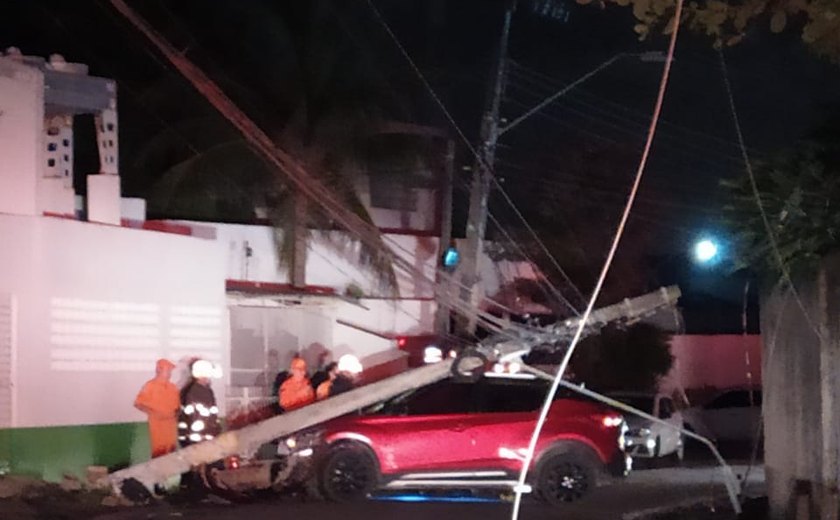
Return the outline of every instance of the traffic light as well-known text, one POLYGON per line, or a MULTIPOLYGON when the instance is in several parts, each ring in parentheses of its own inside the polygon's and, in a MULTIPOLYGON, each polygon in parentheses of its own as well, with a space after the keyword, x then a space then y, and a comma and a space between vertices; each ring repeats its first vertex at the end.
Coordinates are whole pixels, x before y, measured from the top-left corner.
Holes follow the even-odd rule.
POLYGON ((445 270, 450 272, 455 270, 459 264, 460 258, 460 253, 455 247, 451 246, 446 249, 443 255, 442 263, 445 270))

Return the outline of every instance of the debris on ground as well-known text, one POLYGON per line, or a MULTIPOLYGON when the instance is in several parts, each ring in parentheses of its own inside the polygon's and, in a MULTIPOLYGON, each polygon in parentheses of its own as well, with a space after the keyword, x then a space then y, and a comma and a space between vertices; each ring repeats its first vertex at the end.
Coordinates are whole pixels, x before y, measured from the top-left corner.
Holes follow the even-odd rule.
POLYGON ((63 479, 61 483, 48 483, 34 479, 24 479, 4 477, 0 480, 0 487, 4 487, 8 493, 0 500, 0 518, 11 518, 22 520, 49 518, 91 518, 104 511, 103 500, 107 495, 101 491, 90 491, 85 489, 78 480, 69 479, 63 479))
POLYGON ((16 476, 4 476, 0 477, 0 499, 7 499, 21 495, 29 488, 46 485, 43 481, 30 477, 16 476))
POLYGON ((65 474, 59 484, 59 487, 63 490, 69 492, 77 492, 82 490, 83 488, 82 482, 76 477, 72 475, 65 474))

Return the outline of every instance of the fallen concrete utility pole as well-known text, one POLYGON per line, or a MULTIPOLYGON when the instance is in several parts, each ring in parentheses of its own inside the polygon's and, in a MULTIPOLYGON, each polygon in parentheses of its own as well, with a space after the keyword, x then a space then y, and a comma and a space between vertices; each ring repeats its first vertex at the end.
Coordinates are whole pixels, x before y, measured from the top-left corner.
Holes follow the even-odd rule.
MULTIPOLYGON (((122 483, 130 479, 135 479, 149 489, 175 475, 187 472, 193 467, 213 462, 234 455, 247 455, 253 453, 262 445, 273 440, 353 412, 411 390, 431 384, 451 376, 452 359, 439 363, 428 365, 305 407, 237 430, 224 433, 213 440, 193 445, 178 451, 114 473, 108 476, 110 483, 117 491, 121 490, 122 483)), ((633 320, 674 304, 679 296, 679 288, 669 287, 601 309, 592 314, 599 320, 609 318, 614 321, 625 319, 633 320)), ((535 331, 534 337, 507 341, 504 345, 508 348, 528 350, 546 339, 564 335, 578 322, 573 320, 570 324, 562 323, 553 327, 535 331)), ((495 360, 505 353, 505 349, 497 347, 478 347, 488 352, 487 359, 495 360)), ((605 322, 597 321, 586 329, 589 334, 597 332, 605 322)))
MULTIPOLYGON (((560 322, 540 328, 507 330, 504 334, 494 336, 484 341, 474 349, 488 359, 497 359, 524 349, 546 349, 553 350, 566 348, 580 322, 580 318, 571 318, 560 322)), ((620 323, 631 324, 652 315, 662 309, 674 307, 682 294, 678 286, 669 286, 638 297, 626 299, 622 302, 597 309, 592 312, 584 330, 583 337, 596 334, 608 323, 620 323)))
POLYGON ((116 491, 121 491, 122 483, 130 479, 135 479, 149 489, 173 476, 188 472, 191 468, 223 459, 229 456, 253 453, 262 445, 270 441, 350 413, 419 387, 425 386, 446 378, 450 375, 451 359, 403 373, 385 380, 365 386, 292 412, 280 415, 235 431, 226 432, 212 440, 194 445, 111 474, 107 478, 116 491))

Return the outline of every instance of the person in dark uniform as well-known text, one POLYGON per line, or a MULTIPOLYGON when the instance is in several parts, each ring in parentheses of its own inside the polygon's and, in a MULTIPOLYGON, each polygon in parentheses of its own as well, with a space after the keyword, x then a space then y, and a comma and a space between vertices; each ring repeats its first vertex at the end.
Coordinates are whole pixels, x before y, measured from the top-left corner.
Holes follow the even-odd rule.
POLYGON ((362 371, 362 366, 358 359, 352 355, 348 354, 341 357, 333 369, 328 372, 328 379, 319 385, 316 390, 316 396, 318 400, 332 397, 351 390, 355 387, 357 377, 362 371))
MULTIPOLYGON (((181 408, 178 421, 178 441, 182 448, 201 442, 213 439, 221 432, 221 426, 219 420, 219 411, 213 390, 210 385, 211 379, 221 377, 221 369, 206 360, 199 359, 192 362, 190 366, 190 379, 180 392, 181 408)), ((213 467, 217 464, 201 465, 182 475, 181 480, 181 487, 196 492, 204 493, 209 485, 205 479, 205 475, 209 468, 213 467)))
POLYGON ((311 379, 313 389, 317 391, 320 386, 325 382, 334 378, 333 372, 337 370, 338 363, 334 362, 330 362, 320 370, 315 373, 311 379))
POLYGON ((211 378, 219 377, 219 370, 211 362, 204 360, 195 360, 191 366, 191 379, 180 392, 181 404, 178 427, 178 439, 181 446, 185 447, 196 443, 215 438, 221 431, 219 419, 219 411, 213 391, 210 385, 211 378))

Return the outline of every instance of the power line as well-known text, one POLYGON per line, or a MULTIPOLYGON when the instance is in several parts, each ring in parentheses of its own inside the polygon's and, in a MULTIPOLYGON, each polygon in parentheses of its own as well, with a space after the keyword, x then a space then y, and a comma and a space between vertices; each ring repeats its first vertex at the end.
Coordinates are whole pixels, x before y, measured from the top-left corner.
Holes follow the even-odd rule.
MULTIPOLYGON (((516 156, 511 159, 500 159, 499 163, 510 169, 526 173, 532 177, 547 174, 584 183, 594 183, 601 186, 608 185, 611 190, 614 186, 616 179, 613 177, 594 172, 589 169, 584 170, 579 173, 545 166, 544 162, 526 163, 522 157, 518 162, 516 156)), ((663 185, 668 187, 671 191, 684 193, 696 198, 695 189, 707 189, 709 186, 690 178, 681 178, 677 180, 662 178, 657 180, 663 185)), ((532 154, 526 159, 536 160, 532 154)), ((552 154, 548 158, 555 158, 552 154)))
POLYGON ((639 165, 629 196, 627 203, 610 249, 594 290, 574 336, 565 354, 543 405, 529 444, 519 477, 511 520, 518 520, 521 502, 528 471, 533 460, 538 440, 555 396, 570 360, 582 335, 607 276, 628 220, 645 170, 645 166, 652 146, 667 86, 677 38, 679 31, 683 0, 677 0, 676 10, 674 16, 675 23, 671 35, 668 51, 657 98, 646 142, 639 165))
MULTIPOLYGON (((563 83, 558 79, 518 63, 514 62, 515 68, 511 71, 519 77, 527 80, 536 85, 541 85, 545 88, 550 90, 558 88, 558 84, 563 83)), ((598 102, 612 105, 624 112, 628 112, 647 119, 647 114, 631 106, 609 99, 583 87, 577 89, 568 97, 572 98, 576 95, 589 97, 598 102)), ((659 123, 683 132, 693 134, 699 137, 731 147, 739 149, 738 143, 692 128, 662 118, 659 123)), ((752 155, 761 155, 757 150, 748 148, 752 155)), ((688 66, 683 70, 693 71, 688 66)), ((681 59, 685 56, 681 55, 681 59)))
MULTIPOLYGON (((532 259, 518 243, 514 241, 508 231, 503 227, 498 219, 494 215, 492 211, 488 208, 487 213, 490 220, 495 224, 498 229, 511 243, 515 247, 525 260, 531 264, 542 274, 538 267, 536 262, 532 259)), ((558 300, 562 304, 572 310, 579 317, 580 311, 573 305, 569 301, 555 285, 543 274, 543 280, 558 300)), ((456 186, 469 196, 470 191, 470 187, 464 180, 456 186)), ((550 298, 548 294, 545 295, 550 298)))
POLYGON ((483 164, 483 159, 457 124, 448 110, 427 80, 424 75, 389 26, 371 0, 366 1, 377 19, 408 62, 426 89, 443 112, 445 116, 472 154, 491 174, 491 178, 506 200, 513 208, 519 216, 536 241, 547 255, 563 278, 569 282, 571 287, 580 295, 580 292, 553 256, 548 250, 515 206, 510 198, 495 178, 492 165, 483 164))
MULTIPOLYGON (((549 110, 560 110, 573 113, 587 121, 611 128, 623 134, 640 139, 641 135, 639 134, 646 125, 637 121, 626 119, 601 108, 592 106, 578 101, 572 101, 586 106, 601 113, 602 115, 588 113, 578 108, 567 105, 559 105, 549 109, 547 113, 553 113, 549 110), (628 123, 637 126, 638 130, 631 129, 621 125, 628 123), (618 121, 618 123, 609 120, 610 118, 618 121)), ((693 157, 695 161, 702 161, 712 165, 729 169, 734 167, 716 159, 715 156, 709 154, 709 150, 691 142, 687 142, 675 136, 664 133, 660 136, 678 144, 679 150, 686 155, 693 157)), ((740 164, 740 159, 730 155, 721 153, 719 155, 722 160, 740 164)), ((523 106, 527 104, 512 98, 508 99, 518 105, 523 106)), ((668 150, 673 150, 675 146, 669 146, 668 150)))
MULTIPOLYGON (((512 246, 530 263, 537 269, 536 263, 531 260, 529 256, 524 250, 512 237, 496 218, 488 211, 488 216, 491 221, 503 235, 512 246)), ((575 314, 575 315, 580 316, 580 312, 568 299, 564 297, 560 291, 538 271, 538 276, 542 275, 541 280, 544 280, 547 286, 552 290, 554 297, 575 314)), ((546 297, 550 297, 544 290, 542 284, 539 285, 546 297)))
MULTIPOLYGON (((719 213, 711 208, 698 206, 686 203, 672 202, 664 200, 638 196, 637 200, 641 203, 656 207, 682 209, 707 214, 710 216, 715 216, 719 213)), ((517 179, 518 182, 523 182, 538 185, 542 188, 551 188, 545 193, 552 194, 568 193, 568 187, 577 187, 576 183, 572 181, 552 180, 522 177, 517 179)), ((586 191, 591 191, 615 198, 626 199, 627 193, 616 188, 612 189, 601 187, 589 186, 585 186, 586 191)))
MULTIPOLYGON (((196 155, 201 153, 188 141, 186 137, 181 134, 171 125, 155 114, 160 121, 162 123, 173 131, 177 136, 181 138, 196 155)), ((403 247, 396 243, 391 242, 391 247, 402 251, 408 254, 413 254, 403 247)), ((494 305, 503 307, 500 303, 496 302, 491 298, 487 298, 488 302, 494 305)), ((155 57, 155 62, 168 71, 168 69, 160 60, 155 57)), ((67 30, 60 22, 56 21, 63 29, 67 30)), ((111 12, 100 5, 100 7, 106 10, 106 12, 111 12)), ((139 100, 142 96, 137 96, 139 100)), ((407 272, 411 273, 413 271, 409 270, 407 272)), ((398 269, 401 266, 397 265, 398 269)))
MULTIPOLYGON (((315 177, 294 158, 277 145, 200 69, 180 53, 147 22, 133 11, 123 0, 110 0, 111 4, 138 30, 143 33, 176 68, 243 136, 258 153, 291 181, 301 194, 320 205, 330 217, 354 234, 366 245, 399 268, 414 274, 418 280, 424 280, 437 291, 441 289, 438 284, 408 260, 396 254, 393 249, 385 244, 379 230, 371 223, 346 208, 331 188, 315 177)), ((511 325, 488 313, 464 304, 459 299, 449 302, 453 310, 471 318, 478 317, 486 328, 506 336, 511 325)), ((448 273, 440 271, 439 276, 444 280, 457 284, 448 273)))
POLYGON ((752 165, 744 143, 744 139, 729 78, 728 70, 723 51, 719 50, 720 63, 723 80, 725 85, 734 127, 738 141, 741 145, 741 149, 745 168, 749 178, 754 199, 760 213, 765 230, 780 270, 786 283, 790 286, 792 293, 806 320, 818 338, 822 339, 823 335, 810 315, 804 304, 785 264, 778 247, 778 242, 761 199, 752 165))
MULTIPOLYGON (((635 127, 646 128, 648 122, 634 119, 620 113, 625 111, 612 110, 601 105, 596 104, 578 99, 571 95, 562 100, 569 104, 576 104, 603 115, 602 118, 609 118, 618 122, 631 125, 635 127)), ((686 140, 682 137, 671 134, 667 130, 663 130, 660 136, 675 142, 680 143, 680 148, 685 149, 687 153, 689 148, 697 151, 692 153, 697 155, 698 151, 704 159, 709 158, 708 153, 709 147, 701 144, 696 144, 691 140, 686 140)), ((713 145, 719 149, 717 154, 720 158, 740 164, 740 157, 726 152, 721 147, 720 142, 713 145)), ((513 83, 510 87, 515 90, 520 90, 527 94, 537 97, 541 94, 524 85, 513 83)), ((561 110, 565 108, 571 110, 572 108, 568 106, 557 105, 555 109, 561 110)))
POLYGON ((535 113, 541 110, 576 87, 578 85, 586 81, 614 63, 625 55, 620 54, 605 62, 595 69, 586 74, 557 92, 549 96, 532 108, 528 110, 500 130, 500 135, 511 129, 535 113))
MULTIPOLYGON (((537 113, 536 116, 546 118, 554 123, 568 128, 578 134, 586 134, 596 139, 605 143, 621 147, 627 147, 627 141, 618 141, 580 126, 576 126, 567 119, 562 119, 546 112, 537 113)), ((679 171, 689 171, 697 173, 697 177, 705 176, 708 172, 689 162, 682 162, 675 158, 672 158, 665 155, 659 155, 655 158, 660 165, 656 170, 663 170, 663 165, 668 165, 673 169, 679 171)), ((540 135, 531 140, 536 141, 541 140, 545 142, 550 142, 556 148, 557 144, 545 135, 540 135)), ((503 144, 499 146, 505 151, 518 151, 511 146, 503 144)), ((680 179, 681 184, 695 182, 690 179, 680 179)), ((732 166, 730 167, 725 170, 734 171, 732 166)), ((623 133, 628 133, 625 129, 623 133)))

